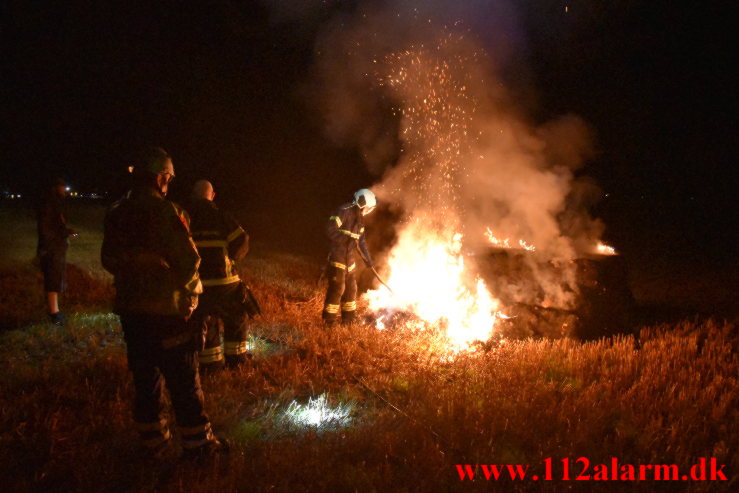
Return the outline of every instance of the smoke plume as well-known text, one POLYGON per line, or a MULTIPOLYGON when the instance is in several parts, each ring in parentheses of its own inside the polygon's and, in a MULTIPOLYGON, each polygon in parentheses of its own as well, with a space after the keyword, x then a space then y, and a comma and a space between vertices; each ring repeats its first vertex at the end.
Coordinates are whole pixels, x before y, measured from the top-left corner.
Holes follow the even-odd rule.
POLYGON ((580 191, 593 188, 575 181, 572 173, 592 155, 592 135, 585 121, 574 115, 565 115, 542 124, 532 122, 516 102, 516 90, 508 84, 512 68, 520 67, 524 44, 513 4, 504 0, 459 2, 450 0, 396 1, 354 3, 352 8, 340 9, 324 26, 315 47, 315 62, 308 91, 323 116, 327 135, 339 145, 357 146, 370 170, 381 178, 373 187, 381 200, 399 210, 404 218, 400 231, 418 223, 440 237, 462 232, 466 250, 480 253, 491 247, 485 231, 536 247, 526 261, 533 284, 524 282, 496 285, 494 294, 509 300, 569 308, 574 302, 577 290, 572 260, 593 244, 602 226, 588 217, 580 191), (557 265, 556 276, 550 266, 557 265))

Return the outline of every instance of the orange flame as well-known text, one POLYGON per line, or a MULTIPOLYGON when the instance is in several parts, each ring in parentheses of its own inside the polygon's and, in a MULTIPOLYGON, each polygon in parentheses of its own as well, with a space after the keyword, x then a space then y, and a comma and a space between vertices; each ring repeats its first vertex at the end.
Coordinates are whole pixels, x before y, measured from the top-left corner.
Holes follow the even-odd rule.
POLYGON ((596 253, 600 254, 601 255, 617 255, 617 254, 616 250, 612 247, 601 242, 598 242, 596 246, 596 253))
MULTIPOLYGON (((471 277, 467 271, 462 253, 462 235, 458 233, 441 233, 418 221, 414 221, 399 233, 399 241, 392 251, 388 260, 388 284, 392 287, 394 294, 384 288, 366 293, 370 309, 375 312, 411 312, 428 326, 444 327, 450 344, 455 351, 468 349, 472 342, 488 340, 493 333, 499 302, 491 296, 483 280, 478 277, 471 277)), ((408 322, 405 329, 423 330, 424 323, 408 322)), ((377 328, 383 330, 386 322, 383 316, 377 319, 377 328)))
MULTIPOLYGON (((515 247, 511 245, 510 238, 503 239, 496 237, 490 228, 488 227, 485 235, 491 244, 498 248, 510 249, 515 247)), ((517 243, 519 247, 525 250, 530 251, 535 251, 536 247, 533 245, 526 242, 525 240, 519 239, 517 243)))

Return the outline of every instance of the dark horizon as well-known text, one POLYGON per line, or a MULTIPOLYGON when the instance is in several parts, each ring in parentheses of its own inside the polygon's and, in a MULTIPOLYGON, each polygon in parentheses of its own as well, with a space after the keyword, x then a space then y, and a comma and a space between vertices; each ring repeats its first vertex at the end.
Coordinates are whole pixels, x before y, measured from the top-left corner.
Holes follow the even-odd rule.
MULTIPOLYGON (((220 202, 254 222, 255 234, 284 238, 293 243, 320 241, 323 216, 357 189, 378 180, 366 168, 357 149, 336 147, 324 134, 320 114, 304 102, 303 89, 310 77, 314 43, 324 21, 339 11, 350 12, 357 2, 331 2, 315 16, 277 22, 263 2, 251 1, 243 4, 181 5, 176 2, 92 5, 82 1, 61 4, 14 2, 4 8, 6 55, 3 62, 4 138, 0 186, 30 194, 42 176, 59 173, 80 190, 114 191, 131 157, 143 146, 161 145, 173 155, 178 177, 173 186, 173 199, 183 199, 195 179, 208 178, 215 184, 220 202)), ((526 46, 508 79, 534 121, 568 113, 578 114, 596 130, 597 154, 577 175, 592 178, 605 193, 592 212, 606 221, 606 238, 628 249, 654 240, 656 250, 678 242, 674 248, 736 262, 731 246, 736 243, 736 137, 735 78, 730 75, 731 53, 729 15, 716 7, 697 5, 678 8, 666 2, 633 1, 617 6, 599 6, 581 2, 524 1, 519 14, 526 46)))

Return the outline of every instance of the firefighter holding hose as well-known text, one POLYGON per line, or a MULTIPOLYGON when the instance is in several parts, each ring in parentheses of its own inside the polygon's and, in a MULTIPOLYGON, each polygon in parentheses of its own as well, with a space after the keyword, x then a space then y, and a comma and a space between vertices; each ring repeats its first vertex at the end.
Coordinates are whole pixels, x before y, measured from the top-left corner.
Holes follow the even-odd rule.
POLYGON ((373 267, 372 261, 365 242, 365 229, 363 221, 363 217, 372 212, 376 206, 377 202, 374 193, 367 189, 360 189, 354 194, 353 202, 342 205, 329 219, 327 227, 327 232, 330 242, 330 250, 327 269, 328 287, 322 315, 326 325, 331 326, 337 322, 340 315, 342 324, 350 324, 356 319, 356 305, 357 287, 355 253, 356 249, 369 269, 373 267))

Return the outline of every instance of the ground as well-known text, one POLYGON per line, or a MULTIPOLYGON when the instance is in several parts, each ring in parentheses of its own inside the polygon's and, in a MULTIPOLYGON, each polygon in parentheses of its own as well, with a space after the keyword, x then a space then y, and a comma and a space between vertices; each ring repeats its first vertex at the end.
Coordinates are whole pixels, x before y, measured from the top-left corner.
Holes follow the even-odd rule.
POLYGON ((572 340, 513 340, 486 346, 473 354, 451 355, 442 353, 435 335, 376 330, 367 326, 327 330, 319 323, 323 288, 317 284, 319 261, 278 251, 260 243, 239 267, 262 303, 263 315, 250 323, 252 360, 244 367, 203 377, 207 408, 217 432, 236 444, 229 458, 196 466, 179 458, 176 446, 156 460, 141 455, 130 413, 132 391, 118 319, 110 313, 111 283, 99 264, 101 208, 80 205, 72 215, 81 234, 70 246, 70 291, 62 302, 70 323, 61 330, 46 323, 39 274, 34 264, 35 232, 32 215, 23 208, 0 207, 2 254, 0 269, 0 429, 0 469, 4 491, 475 491, 499 488, 507 491, 612 490, 678 491, 733 491, 739 482, 738 339, 735 320, 723 313, 713 317, 672 311, 660 319, 670 295, 636 278, 637 301, 650 302, 640 325, 623 335, 587 342, 572 340), (580 457, 589 459, 591 479, 596 464, 610 464, 614 456, 620 464, 676 464, 683 473, 705 456, 725 465, 726 481, 574 481, 583 466, 580 457), (461 480, 457 465, 530 465, 526 480, 486 480, 480 468, 475 481, 461 480), (554 480, 532 480, 534 474, 543 478, 547 457, 554 463, 554 480), (570 457, 572 481, 562 480, 561 460, 570 457))

